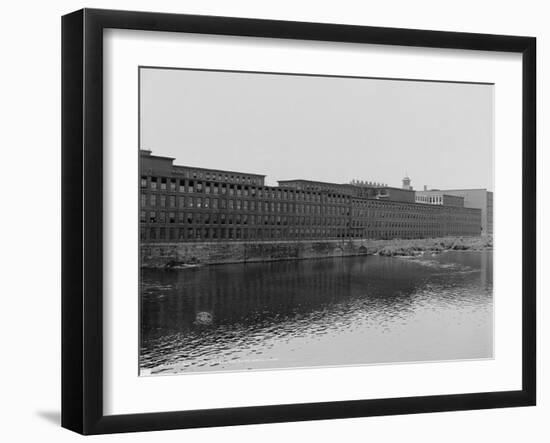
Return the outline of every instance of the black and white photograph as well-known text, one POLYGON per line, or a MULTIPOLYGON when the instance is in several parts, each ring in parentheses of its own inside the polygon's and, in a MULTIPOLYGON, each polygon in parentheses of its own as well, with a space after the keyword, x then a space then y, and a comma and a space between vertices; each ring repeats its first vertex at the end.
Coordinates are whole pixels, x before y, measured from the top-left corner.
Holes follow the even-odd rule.
POLYGON ((140 323, 139 375, 143 376, 199 373, 492 359, 494 355, 494 306, 499 294, 493 294, 494 87, 492 83, 455 82, 414 79, 354 77, 288 73, 209 70, 183 67, 139 66, 139 183, 140 323))

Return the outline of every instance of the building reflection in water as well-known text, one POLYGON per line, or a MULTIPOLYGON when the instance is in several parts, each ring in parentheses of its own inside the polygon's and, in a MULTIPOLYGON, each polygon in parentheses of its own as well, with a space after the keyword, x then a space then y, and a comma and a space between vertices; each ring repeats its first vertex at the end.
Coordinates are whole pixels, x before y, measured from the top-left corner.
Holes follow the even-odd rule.
POLYGON ((189 371, 298 367, 454 358, 486 358, 492 356, 492 255, 491 251, 480 253, 451 253, 414 259, 403 259, 380 257, 354 257, 224 265, 169 271, 143 270, 141 280, 141 337, 140 366, 159 373, 173 373, 189 371))

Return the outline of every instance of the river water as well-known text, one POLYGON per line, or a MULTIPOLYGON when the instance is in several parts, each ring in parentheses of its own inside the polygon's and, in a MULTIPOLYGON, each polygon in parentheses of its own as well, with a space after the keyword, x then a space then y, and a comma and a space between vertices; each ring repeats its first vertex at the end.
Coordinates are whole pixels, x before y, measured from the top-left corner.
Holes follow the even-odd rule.
POLYGON ((311 260, 221 265, 179 270, 142 270, 140 308, 140 367, 142 375, 197 372, 349 365, 463 359, 484 359, 493 357, 492 251, 477 252, 448 252, 435 256, 428 254, 413 258, 394 258, 375 256, 345 257, 311 260))

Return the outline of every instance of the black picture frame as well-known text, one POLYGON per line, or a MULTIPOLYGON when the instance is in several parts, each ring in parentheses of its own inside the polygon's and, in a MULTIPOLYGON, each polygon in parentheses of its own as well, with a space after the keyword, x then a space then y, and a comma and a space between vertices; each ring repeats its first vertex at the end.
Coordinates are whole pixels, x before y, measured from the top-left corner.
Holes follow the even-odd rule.
POLYGON ((510 407, 536 405, 536 91, 536 38, 526 37, 371 27, 207 16, 83 9, 64 16, 62 24, 62 426, 82 434, 96 434, 308 420, 510 407), (102 296, 103 232, 102 223, 103 165, 103 31, 108 28, 292 39, 491 51, 499 51, 522 54, 523 83, 522 112, 523 203, 522 312, 522 389, 515 391, 467 393, 461 394, 263 406, 122 415, 105 415, 103 411, 103 300, 102 296))

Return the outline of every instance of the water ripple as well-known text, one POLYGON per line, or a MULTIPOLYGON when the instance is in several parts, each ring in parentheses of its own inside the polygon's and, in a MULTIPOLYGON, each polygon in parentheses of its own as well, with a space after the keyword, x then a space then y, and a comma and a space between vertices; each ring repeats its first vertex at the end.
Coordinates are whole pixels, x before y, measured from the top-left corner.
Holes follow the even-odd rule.
POLYGON ((359 257, 320 260, 214 266, 200 269, 171 271, 143 271, 141 290, 141 329, 140 366, 151 370, 152 374, 188 372, 336 365, 461 358, 484 358, 492 356, 492 252, 468 253, 447 253, 429 259, 399 259, 383 257, 359 257))

